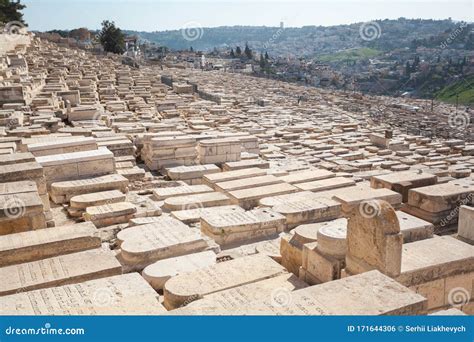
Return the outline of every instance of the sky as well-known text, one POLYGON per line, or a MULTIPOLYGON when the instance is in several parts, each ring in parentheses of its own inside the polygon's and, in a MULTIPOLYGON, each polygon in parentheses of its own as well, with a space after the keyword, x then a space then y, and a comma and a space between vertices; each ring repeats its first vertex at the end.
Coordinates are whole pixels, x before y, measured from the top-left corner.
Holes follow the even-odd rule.
POLYGON ((172 1, 168 0, 21 0, 27 7, 23 12, 30 29, 41 31, 56 29, 71 29, 81 27, 98 30, 102 21, 106 19, 115 21, 116 25, 123 29, 142 31, 159 31, 179 29, 187 27, 209 27, 243 25, 260 26, 279 26, 283 20, 285 27, 299 27, 307 25, 318 25, 327 26, 369 21, 377 19, 417 18, 430 19, 446 19, 450 17, 457 21, 474 21, 474 0, 321 0, 258 0, 254 1, 246 0, 176 0, 172 1))

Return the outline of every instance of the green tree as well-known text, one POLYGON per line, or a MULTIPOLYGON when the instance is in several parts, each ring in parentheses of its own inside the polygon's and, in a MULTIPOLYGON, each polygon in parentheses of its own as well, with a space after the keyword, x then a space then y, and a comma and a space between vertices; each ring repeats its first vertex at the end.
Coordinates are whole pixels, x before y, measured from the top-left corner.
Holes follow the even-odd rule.
POLYGON ((106 20, 102 22, 102 28, 99 34, 99 40, 101 44, 106 52, 110 52, 118 54, 122 54, 125 50, 125 39, 124 41, 125 36, 119 28, 115 26, 114 22, 106 20))
POLYGON ((20 11, 27 7, 19 2, 21 1, 0 0, 0 22, 5 24, 9 22, 15 21, 20 22, 25 25, 26 25, 23 18, 23 15, 20 11))
POLYGON ((231 58, 235 58, 235 54, 233 48, 231 48, 230 55, 231 58))
POLYGON ((240 46, 237 46, 236 49, 236 54, 237 56, 241 56, 242 52, 240 46))
POLYGON ((265 60, 268 61, 269 57, 268 52, 265 52, 265 60))
POLYGON ((247 43, 246 43, 244 52, 246 57, 249 59, 252 59, 252 52, 247 43))
POLYGON ((192 52, 194 52, 194 50, 192 46, 191 46, 189 51, 192 52))

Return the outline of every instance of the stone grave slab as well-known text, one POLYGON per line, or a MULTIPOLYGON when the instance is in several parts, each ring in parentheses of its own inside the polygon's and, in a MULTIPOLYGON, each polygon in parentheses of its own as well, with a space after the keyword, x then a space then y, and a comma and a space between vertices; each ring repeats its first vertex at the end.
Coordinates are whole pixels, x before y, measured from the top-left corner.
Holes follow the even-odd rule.
POLYGON ((175 218, 186 224, 195 223, 200 222, 200 220, 203 215, 214 214, 216 215, 229 212, 242 212, 246 211, 239 206, 235 205, 230 205, 226 206, 222 206, 205 208, 200 208, 185 210, 173 211, 169 214, 175 218))
POLYGON ((335 175, 333 172, 325 170, 309 170, 307 171, 303 171, 291 173, 289 175, 278 177, 283 181, 290 184, 294 184, 305 183, 335 177, 335 175))
POLYGON ((195 271, 195 270, 216 264, 216 254, 212 251, 202 251, 204 252, 195 253, 167 259, 160 260, 144 268, 142 275, 147 282, 156 290, 162 290, 167 280, 174 276, 185 273, 195 271))
POLYGON ((51 185, 50 196, 53 202, 59 204, 69 202, 72 197, 83 194, 112 190, 118 190, 125 194, 128 190, 129 181, 125 177, 115 174, 97 177, 94 177, 86 179, 77 180, 60 182, 56 182, 51 185))
POLYGON ((342 188, 348 187, 356 185, 356 182, 352 179, 344 177, 335 177, 331 178, 314 181, 306 182, 295 184, 295 186, 301 190, 305 191, 309 191, 316 192, 325 191, 333 189, 342 188))
POLYGON ((277 305, 283 304, 290 299, 293 291, 307 287, 307 284, 300 280, 295 275, 289 274, 284 274, 275 277, 236 287, 206 295, 201 299, 192 302, 181 308, 171 311, 172 314, 183 315, 223 315, 232 314, 232 312, 256 303, 261 300, 272 300, 277 305))
POLYGON ((190 228, 183 223, 170 217, 161 217, 155 222, 131 227, 120 231, 117 235, 117 239, 120 243, 121 252, 120 257, 122 263, 135 269, 141 269, 159 260, 180 256, 205 250, 209 247, 208 243, 201 235, 199 230, 190 228))
POLYGON ((0 278, 4 280, 0 285, 0 296, 39 289, 77 283, 89 280, 121 274, 123 269, 112 251, 104 248, 98 248, 44 259, 0 268, 0 278))
POLYGON ((228 192, 231 198, 231 202, 240 206, 245 209, 250 209, 258 205, 260 199, 267 197, 281 195, 296 192, 299 190, 294 186, 286 183, 280 183, 276 184, 246 189, 232 191, 228 192))
POLYGON ((285 229, 285 217, 267 208, 263 208, 244 212, 236 211, 224 213, 217 211, 210 213, 203 214, 201 218, 201 229, 202 233, 212 238, 215 242, 221 246, 231 246, 240 243, 247 243, 252 241, 277 235, 285 229))
POLYGON ((215 183, 214 188, 216 191, 225 192, 225 193, 236 190, 246 189, 275 184, 282 183, 284 182, 282 180, 272 175, 262 175, 264 176, 253 177, 234 180, 223 182, 215 183))
POLYGON ((222 172, 220 173, 216 173, 205 175, 203 177, 203 184, 213 187, 217 183, 226 182, 239 179, 262 176, 268 172, 260 168, 246 168, 239 170, 222 172))
POLYGON ((209 192, 205 193, 189 195, 186 195, 171 197, 164 200, 164 208, 171 211, 184 210, 203 208, 208 207, 230 205, 230 200, 228 196, 222 193, 218 192, 209 192))
POLYGON ((437 182, 437 176, 429 173, 406 171, 402 172, 394 172, 389 174, 383 175, 375 176, 371 178, 371 187, 376 188, 386 188, 397 192, 403 195, 403 202, 408 202, 408 192, 410 189, 432 185, 437 182))
POLYGON ((171 310, 185 305, 206 295, 262 280, 270 278, 286 273, 285 269, 280 265, 267 256, 258 255, 247 256, 224 262, 188 273, 183 274, 173 277, 166 282, 164 289, 164 304, 167 309, 171 310))
POLYGON ((97 206, 112 203, 123 202, 127 196, 118 190, 110 190, 108 191, 96 192, 87 194, 79 195, 75 196, 70 199, 70 205, 67 209, 69 214, 72 216, 81 217, 86 208, 93 206, 97 206))
POLYGON ((71 225, 62 226, 42 229, 0 236, 0 267, 21 263, 29 262, 46 258, 100 247, 101 243, 100 237, 98 236, 96 227, 91 222, 84 222, 71 225))
POLYGON ((88 281, 82 283, 66 285, 57 287, 37 290, 0 297, 0 315, 157 315, 166 313, 166 309, 160 304, 158 294, 137 272, 88 281))
POLYGON ((108 226, 113 224, 126 223, 132 218, 133 218, 137 210, 136 206, 134 204, 127 202, 119 202, 115 203, 111 203, 102 205, 87 207, 83 215, 84 220, 93 222, 96 227, 101 227, 108 226))
POLYGON ((203 193, 213 192, 214 190, 210 187, 206 185, 190 185, 188 186, 166 187, 154 189, 153 192, 154 198, 159 201, 164 200, 171 197, 186 195, 200 194, 203 193))

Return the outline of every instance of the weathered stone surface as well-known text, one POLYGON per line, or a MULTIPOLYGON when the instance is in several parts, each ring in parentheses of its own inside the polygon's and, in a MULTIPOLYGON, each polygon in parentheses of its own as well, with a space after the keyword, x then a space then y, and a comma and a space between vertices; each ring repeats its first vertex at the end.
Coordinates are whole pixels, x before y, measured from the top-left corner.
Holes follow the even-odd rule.
POLYGON ((133 315, 156 315, 165 313, 166 309, 159 303, 158 295, 144 279, 137 273, 119 275, 65 286, 37 290, 0 297, 0 315, 7 315, 133 315))
POLYGON ((203 215, 218 215, 229 212, 244 212, 245 210, 240 207, 236 205, 229 205, 227 206, 223 206, 204 208, 200 208, 185 210, 174 211, 170 213, 171 216, 177 219, 186 224, 195 223, 200 221, 203 215))
POLYGON ((325 170, 310 170, 308 171, 304 171, 292 173, 288 175, 280 177, 279 178, 283 181, 290 184, 296 184, 316 181, 329 178, 335 177, 335 174, 333 172, 325 170))
POLYGON ((121 259, 123 263, 135 269, 142 269, 146 266, 160 260, 192 253, 202 251, 208 248, 208 244, 198 230, 190 228, 178 220, 168 217, 160 217, 160 220, 153 223, 135 226, 121 231, 117 234, 117 238, 121 243, 121 259))
POLYGON ((351 179, 344 177, 335 177, 314 181, 306 182, 295 184, 295 186, 301 190, 305 191, 309 191, 316 192, 329 190, 338 188, 342 188, 356 185, 355 181, 351 179))
POLYGON ((214 239, 220 246, 227 246, 239 243, 249 242, 266 237, 274 236, 284 230, 285 226, 285 217, 269 209, 256 209, 244 212, 236 211, 224 213, 219 212, 203 214, 201 220, 201 232, 214 239))
POLYGON ((402 250, 403 236, 400 232, 400 227, 396 213, 388 202, 375 200, 363 203, 357 208, 353 210, 349 219, 347 233, 346 271, 351 274, 356 274, 376 269, 392 277, 399 276, 401 268, 402 250))
POLYGON ((250 209, 258 205, 258 201, 262 198, 266 197, 273 196, 290 193, 298 191, 298 189, 292 185, 285 183, 279 183, 281 184, 276 184, 258 187, 240 190, 230 191, 229 193, 231 200, 233 204, 237 204, 245 209, 250 209))
POLYGON ((101 246, 101 241, 97 234, 97 230, 95 226, 89 222, 70 225, 43 229, 38 230, 0 236, 0 266, 2 267, 15 264, 29 262, 50 257, 77 252, 83 250, 97 248, 101 246))
POLYGON ((174 309, 185 305, 206 295, 265 279, 274 277, 285 273, 284 268, 269 257, 258 254, 220 263, 188 273, 179 275, 172 278, 166 282, 164 290, 165 301, 164 304, 168 309, 174 309))
POLYGON ((178 196, 172 197, 165 199, 164 203, 164 207, 170 211, 195 209, 216 206, 231 205, 230 200, 228 196, 222 193, 218 192, 210 192, 206 193, 196 194, 184 196, 178 196))
POLYGON ((396 172, 385 175, 375 176, 371 178, 371 186, 374 188, 386 188, 397 192, 403 195, 403 202, 408 202, 408 191, 411 189, 435 184, 437 181, 437 176, 433 175, 434 174, 419 172, 419 173, 411 171, 406 171, 402 172, 396 172))
POLYGON ((459 220, 458 237, 468 242, 474 243, 474 208, 466 206, 461 206, 459 216, 459 220))
POLYGON ((230 171, 205 175, 203 177, 203 183, 212 187, 217 183, 230 181, 240 179, 254 177, 262 176, 268 173, 264 170, 259 168, 247 168, 239 170, 230 171))
POLYGON ((0 283, 0 296, 29 291, 38 289, 83 282, 88 280, 121 274, 122 272, 122 267, 115 257, 113 252, 104 248, 100 248, 59 256, 53 257, 31 262, 8 266, 0 268, 0 278, 4 280, 0 283))
POLYGON ((212 192, 215 190, 206 185, 191 185, 189 186, 167 187, 155 189, 153 191, 154 197, 158 200, 164 200, 167 198, 178 196, 196 194, 212 192))
POLYGON ((232 314, 239 311, 244 307, 248 308, 250 305, 259 303, 258 301, 271 299, 277 305, 282 304, 291 299, 292 291, 308 287, 305 283, 299 280, 295 275, 284 274, 275 277, 240 286, 206 295, 201 299, 192 302, 184 307, 171 311, 172 314, 183 315, 204 315, 227 314, 232 314))
POLYGON ((102 205, 87 207, 83 215, 84 220, 93 222, 96 227, 102 227, 114 224, 123 223, 127 223, 134 215, 137 211, 136 207, 134 204, 127 202, 118 202, 116 203, 111 203, 102 205))
POLYGON ((204 252, 195 253, 172 258, 160 260, 144 268, 142 275, 147 282, 156 290, 162 290, 167 280, 174 276, 181 274, 190 272, 212 265, 216 263, 216 254, 212 251, 202 251, 204 252))
POLYGON ((54 203, 64 203, 69 202, 71 198, 77 195, 110 190, 118 190, 124 193, 128 191, 129 180, 120 175, 115 174, 72 181, 56 182, 51 185, 50 196, 54 203))
POLYGON ((318 285, 303 288, 281 296, 282 300, 277 300, 271 297, 232 311, 226 310, 220 313, 225 314, 250 315, 413 315, 426 313, 426 299, 379 272, 375 270, 369 272, 318 285))

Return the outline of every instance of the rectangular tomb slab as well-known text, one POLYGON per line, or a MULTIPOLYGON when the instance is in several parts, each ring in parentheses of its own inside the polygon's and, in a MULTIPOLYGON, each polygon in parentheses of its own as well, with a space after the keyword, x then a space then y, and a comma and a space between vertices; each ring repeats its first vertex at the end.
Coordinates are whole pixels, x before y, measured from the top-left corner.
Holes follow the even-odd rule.
POLYGON ((314 181, 295 184, 295 186, 301 190, 306 191, 318 192, 323 191, 340 188, 348 187, 356 185, 355 181, 349 178, 343 177, 335 177, 331 178, 314 181))
POLYGON ((331 199, 321 198, 316 199, 309 196, 306 198, 301 198, 300 200, 290 201, 286 203, 278 204, 272 207, 272 210, 285 216, 288 228, 291 228, 301 224, 332 220, 341 217, 341 204, 336 201, 331 199))
POLYGON ((124 193, 126 193, 128 189, 129 180, 121 175, 115 174, 109 175, 78 180, 66 181, 53 183, 51 186, 50 196, 53 201, 58 204, 69 202, 71 198, 77 195, 85 194, 95 192, 111 190, 118 190, 124 193))
POLYGON ((250 209, 258 205, 259 199, 266 197, 286 194, 296 192, 299 190, 294 186, 286 183, 279 183, 281 184, 276 184, 252 188, 247 189, 237 190, 229 192, 230 197, 233 204, 237 204, 246 209, 250 209))
POLYGON ((147 282, 137 273, 118 275, 76 284, 66 285, 58 287, 37 290, 0 297, 0 315, 157 315, 165 313, 166 309, 159 303, 159 296, 147 282))
POLYGON ((307 287, 308 285, 292 274, 285 274, 275 277, 240 286, 206 295, 201 299, 192 302, 184 307, 171 311, 172 314, 183 315, 224 315, 231 314, 236 311, 262 300, 274 299, 275 305, 283 304, 290 299, 292 295, 292 291, 307 287))
POLYGON ((395 172, 384 175, 375 176, 371 178, 371 188, 386 188, 397 192, 403 195, 403 202, 407 202, 408 198, 408 191, 413 188, 415 188, 432 185, 437 182, 437 176, 429 173, 421 173, 410 171, 405 171, 401 172, 395 172))
POLYGON ((298 184, 300 183, 316 181, 329 178, 335 177, 335 174, 333 172, 325 170, 310 170, 306 171, 291 173, 289 175, 278 177, 283 181, 290 184, 298 184))
POLYGON ((160 201, 172 197, 184 195, 198 194, 211 192, 215 191, 212 188, 206 185, 184 185, 186 186, 168 187, 158 188, 153 190, 153 194, 156 200, 160 201))
POLYGON ((227 192, 237 190, 253 188, 263 186, 281 183, 283 183, 282 180, 272 175, 266 175, 262 176, 241 179, 224 182, 215 183, 214 188, 218 191, 223 192, 227 192))
POLYGON ((281 305, 275 305, 275 301, 270 298, 250 304, 228 314, 247 315, 420 315, 426 313, 426 299, 378 271, 376 270, 304 288, 291 292, 291 300, 281 305))
POLYGON ((464 201, 463 205, 473 202, 472 195, 474 191, 474 181, 468 182, 463 182, 460 180, 456 180, 447 183, 428 186, 414 189, 411 189, 408 194, 408 204, 413 207, 417 208, 430 213, 436 213, 451 210, 460 202, 464 201))
POLYGON ((25 231, 46 228, 46 220, 45 220, 43 203, 37 192, 21 192, 23 193, 6 194, 0 195, 0 217, 0 235, 10 234, 25 231))
POLYGON ((101 248, 79 252, 15 265, 0 268, 0 279, 3 279, 0 285, 0 296, 22 292, 68 284, 76 283, 99 278, 121 274, 122 270, 121 265, 115 257, 113 251, 101 248))
POLYGON ((267 171, 260 168, 246 168, 241 170, 229 171, 205 175, 203 177, 203 183, 212 187, 217 183, 222 182, 226 182, 239 179, 254 177, 262 176, 268 173, 267 171))
POLYGON ((274 277, 286 273, 286 270, 279 264, 267 256, 257 254, 220 263, 188 273, 183 274, 173 277, 166 282, 164 290, 164 306, 170 310, 183 306, 206 295, 262 280, 274 277))
POLYGON ((411 286, 430 281, 460 274, 470 273, 474 271, 474 247, 450 236, 445 236, 439 237, 435 236, 434 238, 417 241, 403 245, 401 269, 401 274, 396 280, 407 286, 411 286))
POLYGON ((387 202, 395 208, 399 208, 402 202, 402 195, 398 193, 388 189, 383 188, 381 189, 374 189, 356 186, 348 188, 343 192, 339 188, 339 192, 333 196, 333 200, 334 199, 342 204, 342 209, 344 213, 349 213, 353 209, 360 205, 362 202, 374 200, 382 200, 387 202))
POLYGON ((196 209, 200 208, 217 206, 230 205, 230 200, 228 196, 222 193, 218 192, 208 192, 206 193, 178 196, 165 199, 163 207, 171 211, 182 210, 196 209))
POLYGON ((184 210, 180 210, 171 212, 170 215, 175 218, 186 224, 200 222, 200 220, 203 215, 214 214, 220 214, 230 212, 244 212, 245 210, 240 207, 236 205, 230 205, 226 206, 222 206, 205 208, 199 208, 184 210))
POLYGON ((30 231, 0 236, 0 267, 21 263, 29 262, 37 260, 99 247, 101 246, 101 241, 96 228, 91 222, 85 222, 76 224, 30 231))
POLYGON ((117 239, 120 243, 121 252, 120 259, 123 264, 138 270, 146 266, 159 260, 183 255, 204 250, 208 248, 208 243, 201 235, 200 231, 196 229, 192 229, 183 223, 171 217, 160 217, 160 219, 152 223, 130 227, 121 231, 117 235, 117 239))
POLYGON ((242 212, 238 211, 224 213, 218 212, 204 214, 201 219, 201 231, 216 241, 221 246, 227 246, 239 243, 246 243, 263 238, 277 235, 285 229, 285 217, 267 208, 255 209, 251 211, 246 211, 242 212))

